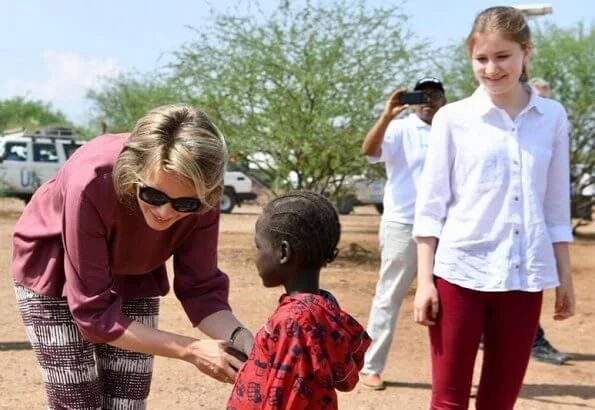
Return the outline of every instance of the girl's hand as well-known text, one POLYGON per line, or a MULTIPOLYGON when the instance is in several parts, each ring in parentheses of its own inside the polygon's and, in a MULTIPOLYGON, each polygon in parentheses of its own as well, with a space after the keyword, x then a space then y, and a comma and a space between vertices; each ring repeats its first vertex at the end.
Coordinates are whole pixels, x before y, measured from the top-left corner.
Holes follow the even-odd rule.
POLYGON ((418 284, 414 301, 414 319, 416 323, 427 326, 435 325, 437 316, 439 311, 439 299, 437 290, 433 282, 430 281, 423 284, 418 284))
POLYGON ((188 361, 195 365, 200 371, 215 379, 225 383, 234 383, 237 373, 235 369, 239 369, 243 362, 225 351, 229 346, 228 342, 221 340, 202 339, 194 342, 188 346, 189 354, 188 361))
POLYGON ((559 287, 556 288, 556 294, 554 314, 554 320, 564 320, 569 318, 574 315, 575 307, 575 299, 573 283, 569 274, 567 277, 561 279, 561 283, 559 287))

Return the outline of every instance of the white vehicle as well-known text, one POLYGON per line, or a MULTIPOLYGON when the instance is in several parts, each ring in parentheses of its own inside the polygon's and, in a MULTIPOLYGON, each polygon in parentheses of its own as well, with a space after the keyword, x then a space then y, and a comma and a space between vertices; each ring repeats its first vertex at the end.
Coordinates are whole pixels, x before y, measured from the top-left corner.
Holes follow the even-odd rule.
POLYGON ((37 188, 52 177, 60 167, 85 141, 75 140, 71 130, 66 128, 52 128, 50 129, 43 129, 33 133, 22 131, 1 136, 0 141, 0 190, 4 196, 18 197, 28 202, 37 188))
POLYGON ((590 173, 584 173, 576 184, 572 188, 572 195, 574 199, 579 201, 579 203, 576 216, 589 221, 593 220, 592 208, 595 203, 595 172, 590 173))
MULTIPOLYGON (((85 141, 75 139, 72 130, 65 128, 47 128, 32 133, 27 131, 16 132, 0 136, 0 193, 4 196, 18 197, 28 202, 37 188, 51 178, 66 161, 85 141)), ((221 202, 221 212, 230 213, 236 205, 240 205, 243 201, 255 199, 257 195, 253 192, 251 179, 238 170, 227 171, 224 178, 224 192, 221 202)))
POLYGON ((231 164, 228 164, 228 169, 225 174, 224 179, 224 190, 220 205, 220 209, 222 213, 231 213, 233 209, 236 205, 240 206, 245 201, 256 199, 257 195, 253 190, 253 182, 249 177, 231 164))
POLYGON ((347 194, 339 198, 337 202, 337 208, 339 213, 345 215, 351 213, 355 206, 374 205, 378 212, 381 214, 383 213, 383 203, 384 189, 386 181, 385 179, 378 179, 370 180, 363 177, 354 177, 353 179, 347 182, 347 194))
POLYGON ((595 197, 595 173, 594 171, 591 175, 587 174, 583 174, 579 182, 579 186, 583 188, 581 192, 581 195, 587 197, 595 197))

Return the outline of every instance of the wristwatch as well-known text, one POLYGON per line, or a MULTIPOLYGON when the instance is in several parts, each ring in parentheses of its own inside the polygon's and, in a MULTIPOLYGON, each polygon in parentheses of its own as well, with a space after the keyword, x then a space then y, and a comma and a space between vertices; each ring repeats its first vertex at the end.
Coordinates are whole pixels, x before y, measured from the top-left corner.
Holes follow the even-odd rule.
POLYGON ((242 326, 237 326, 232 332, 229 341, 232 347, 238 349, 237 345, 236 347, 236 341, 239 335, 243 332, 250 332, 246 328, 242 326))

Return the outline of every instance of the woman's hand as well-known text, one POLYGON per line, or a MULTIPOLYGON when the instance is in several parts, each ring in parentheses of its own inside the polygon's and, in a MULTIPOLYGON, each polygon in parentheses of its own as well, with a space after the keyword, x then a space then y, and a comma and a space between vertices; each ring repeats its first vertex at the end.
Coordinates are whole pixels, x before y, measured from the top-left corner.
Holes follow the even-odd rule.
POLYGON ((554 313, 554 320, 564 320, 569 318, 574 315, 575 309, 575 299, 573 283, 570 274, 565 277, 561 278, 560 285, 556 289, 556 293, 554 313))
POLYGON ((229 346, 228 342, 221 340, 204 339, 197 340, 187 346, 189 354, 187 360, 196 366, 202 372, 215 379, 225 383, 234 383, 237 372, 235 369, 239 369, 243 362, 225 351, 229 346))
POLYGON ((231 346, 249 356, 254 342, 254 337, 248 329, 235 317, 231 311, 223 310, 214 313, 203 319, 198 326, 201 331, 214 339, 219 339, 230 340, 231 346), (240 332, 236 332, 239 328, 240 332))
POLYGON ((422 283, 418 283, 414 301, 414 319, 416 323, 427 326, 435 325, 437 316, 439 311, 439 302, 438 293, 433 281, 429 281, 422 283))
POLYGON ((202 372, 222 382, 233 383, 237 373, 235 369, 239 369, 243 362, 225 351, 230 347, 229 343, 223 340, 211 339, 198 339, 155 329, 138 322, 133 321, 120 337, 109 344, 123 349, 149 354, 180 359, 193 364, 202 372))

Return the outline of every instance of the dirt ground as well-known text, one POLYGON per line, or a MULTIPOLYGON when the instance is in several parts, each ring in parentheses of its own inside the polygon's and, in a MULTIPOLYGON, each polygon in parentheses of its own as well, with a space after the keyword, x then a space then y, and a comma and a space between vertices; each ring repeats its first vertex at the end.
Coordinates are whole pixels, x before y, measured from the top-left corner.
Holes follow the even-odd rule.
MULTIPOLYGON (((541 321, 551 342, 560 349, 572 355, 572 361, 562 367, 531 361, 517 409, 574 409, 595 408, 595 324, 594 320, 595 292, 595 241, 578 240, 571 247, 574 276, 577 295, 577 314, 573 319, 563 322, 553 322, 553 292, 547 292, 541 321)), ((38 369, 17 312, 10 273, 9 258, 12 231, 23 205, 17 201, 0 200, 0 263, 4 272, 0 279, 0 409, 43 409, 45 400, 38 369)), ((395 339, 384 376, 388 382, 388 388, 381 392, 373 392, 359 386, 352 392, 339 395, 340 409, 427 409, 430 391, 429 354, 426 330, 412 322, 413 290, 408 296, 401 310, 395 339)), ((358 209, 356 213, 342 218, 343 232, 340 257, 322 273, 322 286, 332 291, 345 309, 365 325, 374 289, 378 266, 377 235, 379 217, 372 207, 358 209)), ((281 290, 262 288, 252 262, 253 250, 253 227, 260 209, 255 206, 237 208, 233 214, 223 216, 220 240, 220 266, 231 278, 231 304, 237 316, 255 331, 273 310, 281 290)), ((211 380, 184 362, 157 357, 153 382, 148 404, 148 409, 223 409, 231 387, 211 380)), ((162 300, 160 329, 196 336, 175 298, 170 294, 162 300)), ((480 351, 476 366, 475 391, 481 359, 480 351)))

